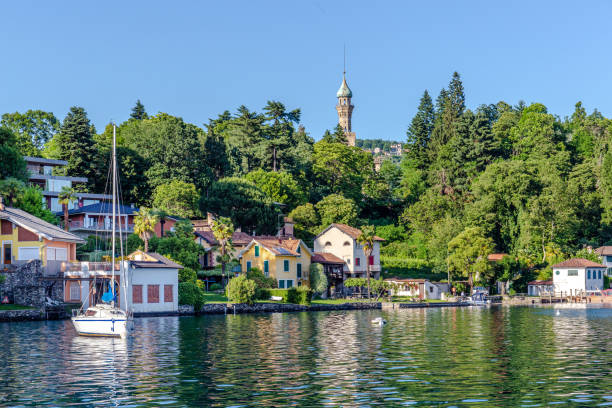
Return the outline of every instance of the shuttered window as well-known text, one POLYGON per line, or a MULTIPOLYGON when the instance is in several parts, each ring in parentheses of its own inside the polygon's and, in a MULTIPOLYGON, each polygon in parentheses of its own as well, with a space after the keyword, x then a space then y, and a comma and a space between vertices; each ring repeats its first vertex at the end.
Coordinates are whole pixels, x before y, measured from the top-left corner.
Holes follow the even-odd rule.
POLYGON ((148 300, 147 298, 148 303, 159 303, 159 285, 147 285, 148 294, 147 292, 148 300))
POLYGON ((302 265, 301 263, 297 263, 297 278, 300 279, 302 278, 302 265))
POLYGON ((289 272, 289 262, 288 260, 284 260, 284 272, 289 272))
POLYGON ((164 285, 164 302, 173 302, 173 285, 164 285))
POLYGON ((266 260, 264 262, 264 274, 267 278, 269 275, 269 262, 270 261, 266 260))
POLYGON ((132 298, 132 302, 136 304, 136 303, 141 304, 143 303, 143 286, 141 285, 133 285, 132 287, 133 291, 132 298))
POLYGON ((259 257, 260 253, 260 249, 259 246, 255 245, 257 246, 254 247, 255 257, 259 257))
POLYGON ((76 282, 72 281, 74 282, 70 282, 70 292, 69 290, 70 296, 70 300, 73 301, 79 301, 80 299, 80 292, 81 294, 80 287, 80 282, 76 282))

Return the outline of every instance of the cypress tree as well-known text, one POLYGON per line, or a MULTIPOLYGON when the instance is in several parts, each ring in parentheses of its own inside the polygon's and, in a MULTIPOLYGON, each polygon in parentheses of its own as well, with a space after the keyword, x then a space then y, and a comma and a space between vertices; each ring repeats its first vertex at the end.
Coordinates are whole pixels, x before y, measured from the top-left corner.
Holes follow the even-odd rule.
POLYGON ((91 125, 84 108, 73 106, 63 121, 60 131, 56 136, 58 148, 59 158, 68 161, 66 168, 66 173, 71 176, 84 177, 93 178, 95 174, 93 167, 95 162, 93 159, 96 154, 96 149, 93 137, 91 125))
POLYGON ((132 109, 132 113, 131 111, 130 117, 137 120, 147 119, 148 118, 148 114, 147 114, 144 106, 138 98, 135 105, 132 109))
POLYGON ((407 143, 409 146, 408 158, 414 160, 418 168, 422 169, 426 168, 429 162, 426 151, 429 145, 432 131, 434 126, 435 114, 432 100, 426 89, 419 103, 418 109, 407 131, 407 143))

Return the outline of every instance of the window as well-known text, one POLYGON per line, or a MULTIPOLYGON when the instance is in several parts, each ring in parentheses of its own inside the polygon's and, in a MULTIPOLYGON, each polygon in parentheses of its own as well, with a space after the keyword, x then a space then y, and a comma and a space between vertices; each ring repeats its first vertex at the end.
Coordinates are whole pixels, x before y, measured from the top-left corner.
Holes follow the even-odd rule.
POLYGON ((147 295, 147 299, 148 303, 159 303, 159 285, 147 285, 147 291, 148 291, 147 295))
POLYGON ((591 279, 591 271, 589 270, 587 270, 587 279, 591 279))
POLYGON ((74 281, 70 282, 70 288, 69 292, 71 301, 79 301, 81 296, 80 293, 81 293, 80 288, 80 282, 77 282, 74 281))
POLYGON ((132 296, 132 303, 137 304, 135 303, 142 304, 143 302, 143 286, 141 285, 133 285, 132 288, 133 291, 132 296))
POLYGON ((598 279, 602 279, 602 272, 600 269, 598 272, 598 279))
POLYGON ((302 278, 302 265, 301 263, 297 263, 297 278, 300 279, 302 278))
POLYGON ((251 269, 251 261, 247 261, 246 264, 246 270, 248 273, 251 269))
POLYGON ((370 255, 368 261, 370 266, 374 265, 374 256, 370 255))
POLYGON ((47 261, 66 261, 67 259, 67 249, 65 248, 58 248, 48 247, 47 250, 47 261))
POLYGON ((358 257, 356 258, 355 259, 355 266, 360 266, 360 258, 358 257))
POLYGON ((299 280, 297 285, 298 287, 302 286, 302 282, 300 281, 299 280))
POLYGON ((284 266, 283 268, 284 272, 289 272, 289 260, 284 260, 283 262, 284 266))
POLYGON ((343 246, 351 246, 351 245, 349 241, 345 241, 343 244, 343 246))
POLYGON ((560 275, 560 271, 558 270, 556 270, 555 273, 556 275, 560 275))
POLYGON ((297 251, 298 252, 296 253, 301 254, 301 248, 298 244, 297 251))
POLYGON ((429 289, 430 293, 433 293, 433 286, 430 286, 429 289))
POLYGON ((254 249, 255 255, 255 257, 259 257, 260 253, 260 249, 258 245, 255 245, 254 249))
POLYGON ((606 256, 606 258, 607 262, 611 262, 612 264, 612 256, 606 256))
POLYGON ((278 283, 278 288, 280 289, 284 289, 285 287, 285 281, 283 280, 279 280, 278 283))
POLYGON ((331 242, 328 241, 325 243, 325 247, 331 247, 332 246, 331 242))
POLYGON ((568 276, 578 276, 578 270, 568 270, 568 276))
POLYGON ((292 287, 293 287, 293 280, 286 280, 286 288, 288 289, 292 287))
POLYGON ((269 262, 270 261, 266 260, 264 262, 264 274, 267 278, 269 275, 269 262))
POLYGON ((173 285, 164 285, 164 302, 173 302, 173 285))

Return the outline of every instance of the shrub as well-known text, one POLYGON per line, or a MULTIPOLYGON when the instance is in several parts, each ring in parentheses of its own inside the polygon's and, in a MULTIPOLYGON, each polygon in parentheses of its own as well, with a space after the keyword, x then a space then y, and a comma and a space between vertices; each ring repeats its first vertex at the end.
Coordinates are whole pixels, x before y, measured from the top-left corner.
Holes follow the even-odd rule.
POLYGON ((250 280, 244 275, 239 276, 231 279, 228 284, 226 289, 226 293, 228 298, 231 302, 238 303, 245 303, 252 304, 255 298, 256 288, 256 284, 254 281, 250 280))
POLYGON ((218 283, 214 283, 210 285, 209 288, 210 291, 217 291, 222 289, 222 286, 218 283))
POLYGON ((178 278, 179 282, 191 282, 195 283, 197 279, 197 274, 195 270, 191 268, 187 267, 182 268, 184 269, 179 269, 178 278))
POLYGON ((328 287, 328 281, 327 277, 324 272, 322 265, 317 263, 312 263, 310 266, 310 275, 309 273, 310 286, 314 293, 320 294, 326 292, 328 287))
POLYGON ((262 271, 257 268, 251 268, 251 270, 247 272, 247 278, 255 282, 258 289, 269 288, 277 288, 277 283, 276 279, 265 276, 262 271))
POLYGON ((204 294, 202 290, 200 289, 196 283, 189 281, 191 282, 183 282, 179 283, 179 304, 184 305, 192 305, 197 313, 201 309, 205 302, 204 294))
POLYGON ((258 294, 257 299, 262 300, 269 300, 273 296, 281 297, 283 302, 297 304, 308 305, 311 303, 313 292, 310 288, 303 286, 298 287, 294 287, 287 289, 269 289, 263 288, 258 290, 258 294))

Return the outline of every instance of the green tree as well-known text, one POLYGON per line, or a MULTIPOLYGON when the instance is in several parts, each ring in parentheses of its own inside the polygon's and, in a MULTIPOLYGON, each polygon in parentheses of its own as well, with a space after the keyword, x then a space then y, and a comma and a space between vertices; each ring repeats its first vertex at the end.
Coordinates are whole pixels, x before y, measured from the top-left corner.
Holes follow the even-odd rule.
POLYGON ((199 195, 196 189, 195 185, 178 180, 173 180, 159 185, 155 188, 153 196, 153 204, 154 208, 165 211, 168 214, 174 215, 185 218, 192 218, 199 215, 198 205, 199 195))
POLYGON ((95 132, 88 118, 85 110, 81 107, 72 106, 62 124, 59 132, 54 137, 57 143, 58 149, 58 158, 69 162, 66 167, 66 175, 91 178, 95 177, 94 161, 91 159, 96 156, 96 151, 93 136, 95 132))
POLYGON ((310 287, 314 293, 320 295, 327 292, 328 284, 328 280, 326 275, 324 271, 323 265, 318 263, 313 263, 310 265, 309 278, 310 287))
POLYGON ((247 174, 245 178, 253 183, 273 201, 287 205, 288 211, 306 202, 306 194, 293 177, 288 173, 283 171, 275 172, 268 172, 262 169, 257 170, 247 174))
POLYGON ((4 200, 4 204, 8 206, 12 206, 16 205, 18 197, 20 196, 26 187, 24 181, 11 177, 9 177, 3 180, 0 180, 0 194, 4 200))
POLYGON ((434 125, 435 113, 432 100, 427 90, 425 90, 419 104, 418 109, 407 131, 407 147, 409 151, 406 156, 408 159, 414 161, 418 169, 425 169, 429 166, 427 151, 434 125))
POLYGON ((230 218, 224 217, 218 217, 213 223, 211 227, 214 236, 217 243, 216 247, 219 253, 217 260, 221 265, 222 275, 222 279, 225 279, 226 274, 225 272, 226 266, 231 260, 233 252, 233 247, 232 238, 234 231, 234 227, 230 218))
POLYGON ((220 179, 213 183, 207 193, 200 198, 200 208, 203 214, 209 212, 224 216, 230 217, 234 225, 240 226, 244 231, 253 232, 255 231, 260 234, 273 234, 277 232, 279 210, 265 194, 250 181, 234 177, 220 179))
POLYGON ((355 225, 357 221, 357 207, 354 201, 337 194, 331 194, 324 198, 315 205, 317 211, 320 216, 322 226, 325 227, 332 223, 341 223, 349 225, 355 225))
POLYGON ((155 230, 155 226, 159 220, 157 218, 150 209, 145 207, 141 207, 134 218, 134 233, 140 237, 144 242, 144 252, 149 252, 149 241, 153 235, 155 230))
MULTIPOLYGON (((276 171, 281 168, 280 162, 285 159, 283 153, 291 147, 294 143, 293 137, 295 130, 293 124, 299 123, 301 114, 300 109, 296 109, 288 112, 283 103, 276 101, 268 101, 267 105, 263 108, 266 114, 266 120, 271 122, 266 132, 264 132, 266 142, 262 148, 267 152, 266 156, 271 155, 272 170, 276 171)), ((266 158, 266 162, 270 159, 266 158)))
MULTIPOLYGON (((22 190, 17 194, 15 202, 15 207, 52 224, 59 224, 58 218, 46 207, 42 191, 38 186, 24 186, 22 190)), ((0 181, 0 191, 3 191, 2 182, 0 181)))
POLYGON ((19 151, 17 145, 17 141, 13 133, 8 129, 4 127, 0 127, 0 179, 12 177, 26 182, 28 178, 28 173, 26 169, 26 163, 19 151))
POLYGON ((370 279, 371 271, 370 273, 371 266, 369 260, 372 254, 376 238, 375 234, 375 230, 373 226, 368 225, 361 228, 361 234, 357 237, 357 242, 362 248, 364 252, 366 261, 366 275, 368 294, 368 298, 371 302, 371 294, 370 279))
POLYGON ((228 284, 226 290, 227 296, 230 301, 234 303, 240 303, 253 304, 255 298, 256 288, 256 284, 254 281, 250 280, 244 275, 239 276, 231 279, 228 284))
POLYGON ((58 203, 62 205, 64 218, 64 227, 66 231, 69 231, 69 205, 77 200, 76 193, 74 189, 66 186, 64 186, 58 196, 58 203))
POLYGON ((450 241, 448 245, 448 263, 449 271, 456 276, 467 276, 470 289, 470 293, 474 283, 474 279, 478 280, 491 272, 492 266, 487 258, 493 251, 493 242, 490 238, 486 237, 483 229, 479 227, 468 227, 462 232, 450 241))
POLYGON ((147 114, 144 106, 138 98, 135 105, 132 109, 130 116, 133 119, 139 120, 146 119, 148 118, 148 114, 147 114))
POLYGON ((16 112, 3 114, 0 124, 11 130, 17 137, 18 149, 22 155, 33 156, 40 156, 45 145, 59 130, 60 126, 59 122, 53 113, 40 110, 29 110, 23 114, 16 112))

